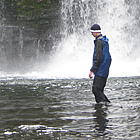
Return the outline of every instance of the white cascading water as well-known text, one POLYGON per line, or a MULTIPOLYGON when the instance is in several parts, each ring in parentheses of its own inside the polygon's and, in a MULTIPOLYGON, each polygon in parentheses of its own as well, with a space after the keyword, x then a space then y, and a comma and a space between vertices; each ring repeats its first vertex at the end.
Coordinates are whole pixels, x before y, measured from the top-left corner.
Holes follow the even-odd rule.
POLYGON ((61 33, 62 39, 58 46, 55 46, 56 50, 56 51, 51 60, 49 67, 49 69, 47 69, 47 74, 48 72, 51 76, 65 78, 80 78, 87 77, 92 61, 91 62, 92 58, 93 44, 92 36, 90 34, 89 29, 89 25, 91 25, 88 20, 90 17, 91 6, 88 1, 83 3, 82 1, 78 1, 70 0, 72 1, 67 0, 63 0, 65 1, 62 1, 62 7, 61 14, 62 18, 61 27, 61 33))
POLYGON ((93 24, 97 23, 101 25, 103 35, 107 35, 110 40, 110 51, 113 59, 112 64, 110 70, 110 77, 127 76, 140 76, 140 64, 139 66, 140 58, 140 48, 139 46, 140 42, 139 37, 140 33, 139 6, 140 2, 137 0, 133 1, 125 0, 119 0, 115 1, 109 0, 96 1, 88 0, 62 0, 62 6, 61 15, 62 19, 61 28, 61 33, 62 39, 60 43, 56 46, 53 47, 56 48, 56 51, 52 57, 50 62, 47 67, 46 74, 49 77, 72 77, 87 78, 89 73, 90 67, 92 66, 93 42, 94 38, 91 35, 89 29, 93 24))

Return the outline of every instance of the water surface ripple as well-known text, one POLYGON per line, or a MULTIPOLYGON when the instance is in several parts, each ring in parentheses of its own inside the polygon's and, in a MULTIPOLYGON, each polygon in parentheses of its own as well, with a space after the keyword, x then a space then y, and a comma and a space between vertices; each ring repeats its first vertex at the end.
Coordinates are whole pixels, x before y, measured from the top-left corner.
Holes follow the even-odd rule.
POLYGON ((111 104, 96 104, 94 97, 91 91, 92 80, 86 79, 35 79, 20 77, 11 78, 0 78, 0 126, 0 139, 19 140, 33 139, 42 140, 56 140, 60 139, 67 140, 82 140, 105 139, 134 139, 138 140, 140 135, 140 77, 116 78, 109 78, 107 85, 105 89, 105 93, 111 101, 111 104))

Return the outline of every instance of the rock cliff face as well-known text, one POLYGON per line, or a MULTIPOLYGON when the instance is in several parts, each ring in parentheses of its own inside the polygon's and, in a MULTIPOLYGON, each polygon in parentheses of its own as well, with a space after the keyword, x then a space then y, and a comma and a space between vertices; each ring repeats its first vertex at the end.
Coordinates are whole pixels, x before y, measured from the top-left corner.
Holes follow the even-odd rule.
POLYGON ((0 68, 0 70, 4 71, 8 70, 9 71, 23 71, 28 69, 32 68, 34 63, 40 61, 40 59, 47 59, 47 56, 52 50, 53 45, 57 43, 59 40, 59 25, 60 19, 59 21, 60 5, 61 7, 59 0, 11 0, 1 0, 0 5, 0 63, 1 61, 2 65, 0 68))

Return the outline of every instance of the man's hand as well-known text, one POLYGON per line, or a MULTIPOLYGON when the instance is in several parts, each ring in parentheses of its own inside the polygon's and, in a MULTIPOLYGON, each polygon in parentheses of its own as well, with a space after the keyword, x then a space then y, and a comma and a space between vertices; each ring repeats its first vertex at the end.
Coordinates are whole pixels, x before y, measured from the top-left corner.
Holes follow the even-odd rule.
POLYGON ((90 70, 89 77, 90 79, 93 78, 92 74, 94 73, 91 71, 90 70))

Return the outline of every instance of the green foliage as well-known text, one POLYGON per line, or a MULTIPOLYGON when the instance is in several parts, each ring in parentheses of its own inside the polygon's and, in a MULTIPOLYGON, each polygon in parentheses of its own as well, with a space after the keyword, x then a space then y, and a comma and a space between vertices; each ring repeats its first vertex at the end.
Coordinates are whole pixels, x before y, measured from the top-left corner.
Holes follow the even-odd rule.
POLYGON ((6 0, 4 1, 5 7, 5 9, 4 14, 6 18, 5 23, 7 24, 11 24, 21 26, 19 27, 33 28, 37 34, 38 35, 42 34, 45 30, 49 31, 55 28, 56 22, 58 25, 59 19, 60 8, 61 4, 59 2, 62 0, 6 0))
POLYGON ((27 18, 31 19, 29 18, 37 19, 42 15, 45 13, 46 14, 47 12, 48 14, 51 9, 55 9, 59 3, 59 0, 15 0, 17 9, 18 16, 22 18, 27 18))

